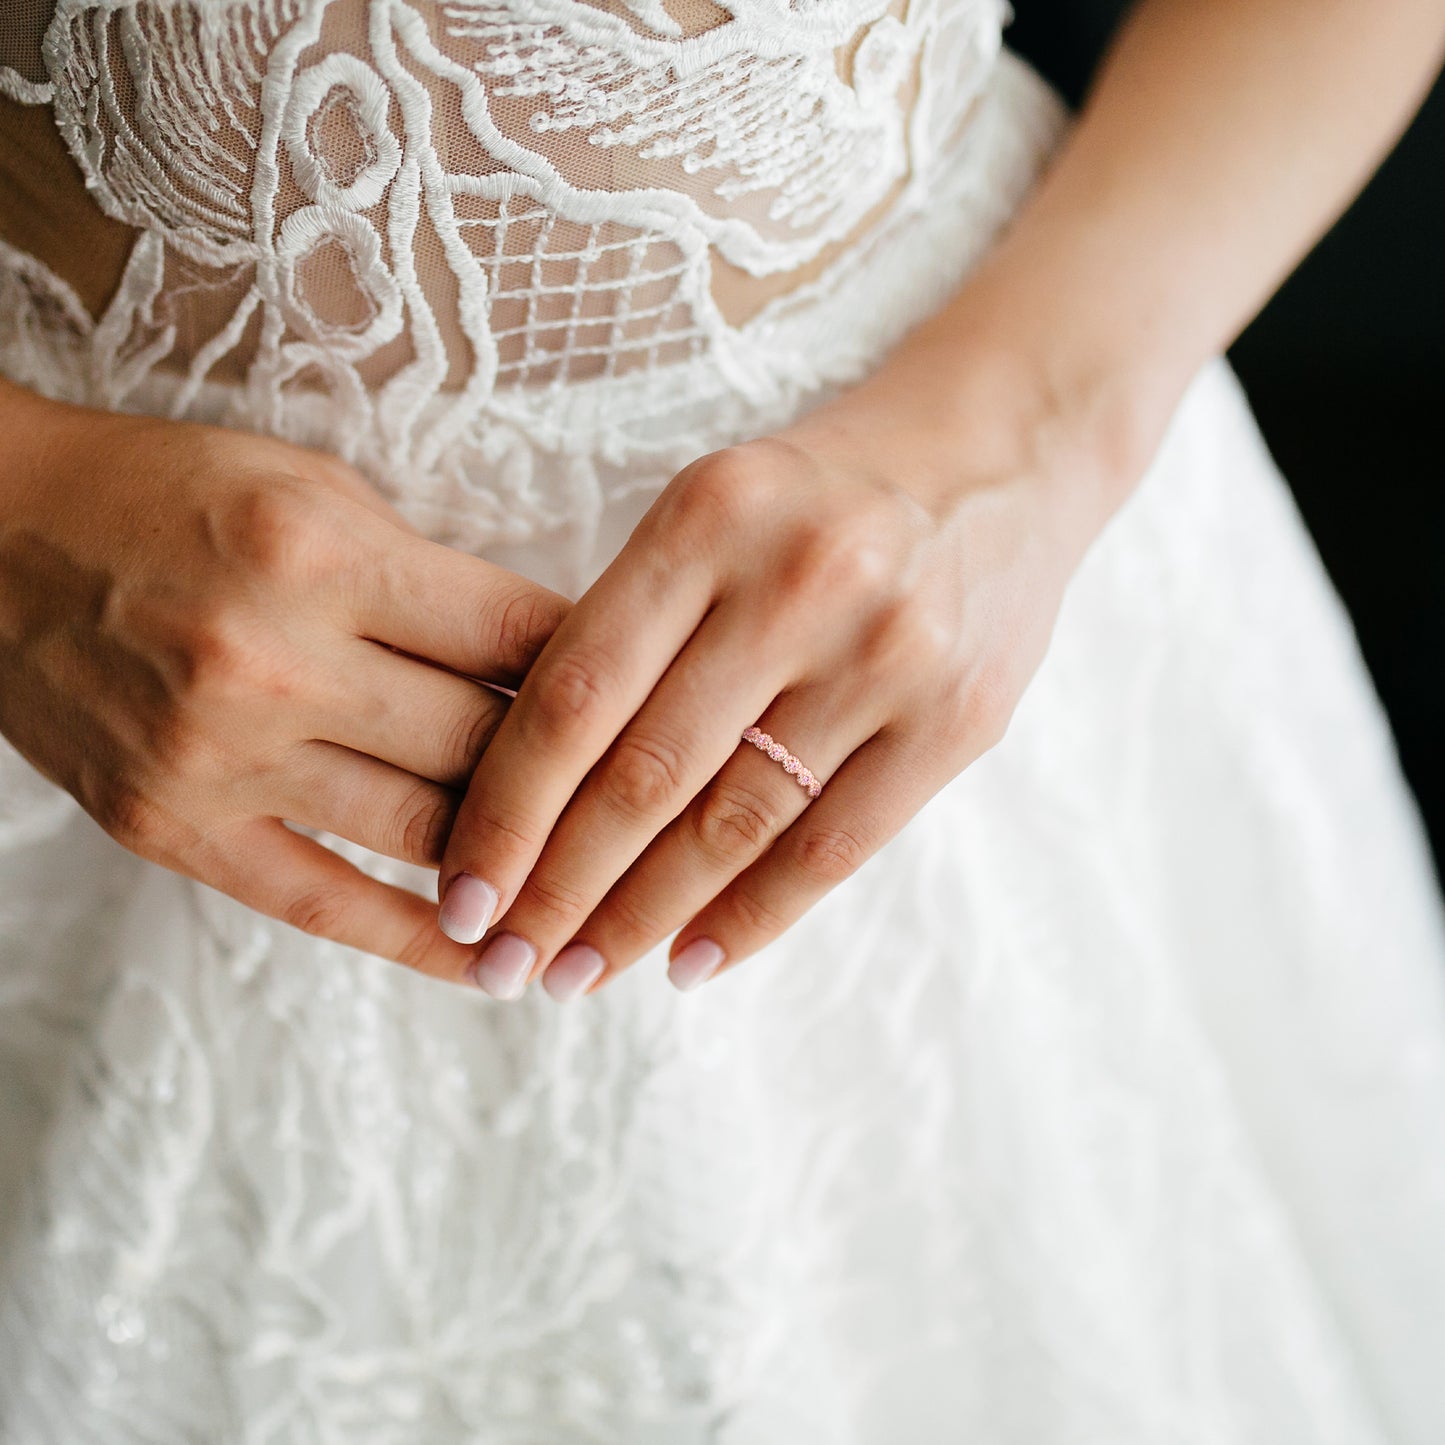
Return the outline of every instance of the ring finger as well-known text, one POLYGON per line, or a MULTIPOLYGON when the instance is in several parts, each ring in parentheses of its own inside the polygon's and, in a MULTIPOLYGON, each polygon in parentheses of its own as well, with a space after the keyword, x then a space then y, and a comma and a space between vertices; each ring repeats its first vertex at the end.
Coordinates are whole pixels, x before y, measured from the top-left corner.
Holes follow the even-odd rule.
MULTIPOLYGON (((617 883, 543 973, 543 985, 554 997, 567 998, 596 987, 621 971, 686 922, 761 855, 811 804, 809 789, 800 780, 810 771, 820 785, 877 730, 873 722, 859 723, 855 698, 850 700, 848 723, 832 719, 844 709, 826 699, 823 688, 816 686, 781 695, 756 724, 782 759, 742 740, 723 766, 673 823, 664 829, 617 883), (789 773, 792 759, 802 764, 800 772, 789 773)), ((719 962, 703 947, 675 961, 668 974, 683 989, 701 982, 719 962)))

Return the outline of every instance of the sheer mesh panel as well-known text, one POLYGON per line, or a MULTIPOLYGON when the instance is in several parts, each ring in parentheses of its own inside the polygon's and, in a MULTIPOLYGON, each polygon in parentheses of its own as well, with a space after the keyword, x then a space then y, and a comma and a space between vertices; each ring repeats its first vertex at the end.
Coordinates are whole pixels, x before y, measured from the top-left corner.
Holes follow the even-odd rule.
POLYGON ((799 0, 789 9, 743 0, 727 10, 707 0, 515 0, 509 4, 364 0, 93 4, 8 5, 0 22, 5 101, 0 112, 0 237, 42 261, 119 332, 118 348, 137 367, 185 373, 192 388, 215 381, 373 393, 393 382, 437 393, 554 392, 576 382, 688 364, 771 301, 819 276, 884 214, 909 175, 907 130, 924 38, 940 44, 935 7, 899 0, 799 0))
POLYGON ((16 94, 24 86, 43 86, 48 79, 43 60, 41 47, 44 34, 55 8, 53 0, 9 0, 0 9, 0 93, 16 94))

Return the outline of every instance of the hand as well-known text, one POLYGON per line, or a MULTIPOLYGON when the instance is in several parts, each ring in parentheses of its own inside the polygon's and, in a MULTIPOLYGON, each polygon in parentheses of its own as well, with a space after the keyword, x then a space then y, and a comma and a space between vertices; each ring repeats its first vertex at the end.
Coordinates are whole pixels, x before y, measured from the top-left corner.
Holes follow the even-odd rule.
POLYGON ((1025 685, 1043 657, 1066 583, 1107 513, 1102 468, 1071 429, 979 383, 969 404, 950 397, 951 413, 922 377, 907 385, 896 371, 812 413, 779 434, 705 455, 674 477, 611 566, 546 644, 475 773, 442 863, 443 923, 459 938, 477 938, 487 918, 450 907, 453 895, 497 901, 477 979, 497 996, 514 997, 538 971, 558 998, 598 987, 679 927, 669 976, 682 988, 737 962, 777 936, 892 836, 932 794, 1001 738, 1025 685), (739 739, 754 722, 795 754, 826 784, 817 802, 777 763, 739 739))
POLYGON ((418 895, 373 879, 281 820, 321 830, 410 863, 436 867, 465 785, 510 698, 477 680, 513 687, 567 609, 564 599, 499 568, 422 539, 350 468, 336 459, 242 432, 82 410, 2 387, 7 442, 0 488, 0 733, 126 847, 288 923, 442 977, 461 981, 476 950, 455 945, 436 929, 434 907, 418 895))

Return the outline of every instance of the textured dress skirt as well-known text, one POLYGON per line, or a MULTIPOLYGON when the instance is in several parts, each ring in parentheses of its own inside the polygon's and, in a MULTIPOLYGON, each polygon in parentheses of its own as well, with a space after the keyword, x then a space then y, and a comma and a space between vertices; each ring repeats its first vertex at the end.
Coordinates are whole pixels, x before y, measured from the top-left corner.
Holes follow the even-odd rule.
MULTIPOLYGON (((666 984, 660 950, 594 996, 560 1007, 538 989, 505 1004, 300 933, 130 854, 0 743, 0 1439, 7 1445, 1094 1445, 1440 1445, 1445 1428, 1445 915, 1418 814, 1351 626, 1227 366, 1215 360, 1195 378, 1146 477, 1087 553, 1011 728, 852 879, 745 966, 686 996, 666 984)), ((1053 93, 1002 45, 1002 0, 608 0, 54 0, 8 7, 0 33, 0 372, 51 397, 281 435, 349 458, 424 532, 576 596, 607 564, 660 487, 696 455, 773 429, 858 379, 959 285, 1031 187, 1069 122, 1053 93)), ((329 840, 375 873, 432 893, 434 876, 329 840)))

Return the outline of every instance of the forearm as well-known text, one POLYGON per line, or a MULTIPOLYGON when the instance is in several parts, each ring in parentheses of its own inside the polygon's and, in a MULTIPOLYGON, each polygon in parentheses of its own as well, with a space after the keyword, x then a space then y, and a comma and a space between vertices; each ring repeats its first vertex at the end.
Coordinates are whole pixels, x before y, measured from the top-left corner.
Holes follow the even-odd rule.
POLYGON ((1119 503, 1153 449, 1184 388, 1203 362, 1226 347, 1354 196, 1393 144, 1426 93, 1445 46, 1445 0, 1395 0, 1384 6, 1357 0, 1142 0, 1107 56, 1079 121, 1046 176, 1000 242, 947 306, 906 337, 887 362, 878 384, 901 395, 922 389, 966 418, 973 410, 960 390, 986 371, 985 387, 1035 391, 1051 414, 1091 430, 1108 456, 1105 513, 1119 503))

